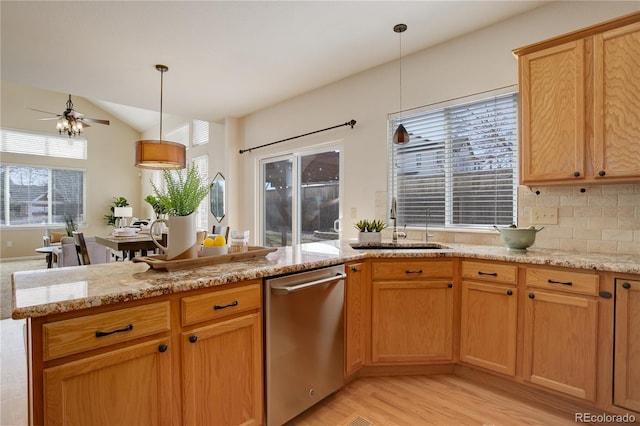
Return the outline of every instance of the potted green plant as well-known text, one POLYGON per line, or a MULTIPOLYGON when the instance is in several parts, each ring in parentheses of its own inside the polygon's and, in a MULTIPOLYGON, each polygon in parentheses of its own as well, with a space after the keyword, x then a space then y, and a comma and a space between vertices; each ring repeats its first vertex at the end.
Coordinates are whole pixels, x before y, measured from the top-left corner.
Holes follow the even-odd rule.
POLYGON ((354 224, 354 227, 359 230, 358 238, 358 242, 363 243, 381 243, 381 231, 387 227, 387 225, 384 221, 380 220, 372 220, 370 221, 365 219, 359 221, 354 224))
POLYGON ((167 214, 167 212, 163 205, 160 203, 160 199, 157 197, 153 195, 149 195, 143 200, 151 205, 153 210, 156 217, 156 219, 158 219, 162 217, 167 214))
POLYGON ((157 219, 152 223, 150 232, 153 234, 154 225, 158 223, 165 223, 168 227, 168 238, 167 247, 161 245, 154 240, 156 245, 164 251, 167 260, 173 260, 197 257, 198 249, 196 242, 195 212, 209 191, 208 185, 201 177, 195 164, 191 163, 186 170, 178 171, 163 170, 165 189, 161 190, 151 181, 152 188, 159 206, 167 213, 169 219, 157 219))

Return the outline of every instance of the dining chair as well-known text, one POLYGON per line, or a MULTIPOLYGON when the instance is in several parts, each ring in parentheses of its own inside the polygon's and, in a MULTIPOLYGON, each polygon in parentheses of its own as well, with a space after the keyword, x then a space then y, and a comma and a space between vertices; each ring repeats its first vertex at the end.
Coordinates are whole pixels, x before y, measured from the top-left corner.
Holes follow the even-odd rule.
POLYGON ((74 237, 79 260, 81 265, 90 265, 90 259, 89 254, 83 232, 74 231, 73 234, 74 237))

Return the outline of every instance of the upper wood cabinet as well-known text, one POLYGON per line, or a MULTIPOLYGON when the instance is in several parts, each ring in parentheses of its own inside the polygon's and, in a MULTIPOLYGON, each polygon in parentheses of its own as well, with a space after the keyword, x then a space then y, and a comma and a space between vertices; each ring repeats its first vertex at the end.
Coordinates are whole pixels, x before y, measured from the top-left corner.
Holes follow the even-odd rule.
POLYGON ((521 48, 514 51, 518 58, 520 94, 520 181, 524 185, 602 182, 640 181, 640 72, 640 11, 624 17, 543 42, 521 48))

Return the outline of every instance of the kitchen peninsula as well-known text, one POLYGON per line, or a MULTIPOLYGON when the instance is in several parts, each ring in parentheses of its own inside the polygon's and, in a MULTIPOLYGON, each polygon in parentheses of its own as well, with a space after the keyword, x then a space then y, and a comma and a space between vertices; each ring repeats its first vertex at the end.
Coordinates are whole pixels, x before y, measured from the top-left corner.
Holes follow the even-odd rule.
POLYGON ((628 359, 622 345, 637 345, 638 337, 626 336, 625 320, 638 317, 636 300, 640 283, 640 262, 633 256, 579 255, 575 253, 532 249, 526 254, 512 254, 502 247, 449 244, 442 250, 354 250, 346 241, 336 241, 281 248, 261 259, 168 272, 150 270, 146 264, 124 263, 16 273, 14 277, 14 319, 28 318, 30 385, 30 420, 35 424, 84 423, 87 419, 144 424, 263 423, 262 279, 342 263, 347 265, 345 316, 346 380, 383 371, 397 375, 409 368, 437 366, 457 375, 458 367, 506 380, 540 393, 612 412, 640 411, 637 360, 628 359), (445 331, 436 355, 418 341, 404 347, 389 334, 401 329, 407 340, 420 331, 405 327, 393 329, 393 321, 443 325, 445 331), (406 298, 433 302, 443 316, 428 318, 436 312, 402 309, 396 317, 381 309, 406 298), (481 338, 502 335, 488 352, 481 338), (104 409, 102 401, 110 401, 110 410, 104 409), (108 379, 110 386, 96 386, 108 379), (559 328, 554 321, 566 321, 559 328), (614 361, 616 374, 614 399, 614 361))

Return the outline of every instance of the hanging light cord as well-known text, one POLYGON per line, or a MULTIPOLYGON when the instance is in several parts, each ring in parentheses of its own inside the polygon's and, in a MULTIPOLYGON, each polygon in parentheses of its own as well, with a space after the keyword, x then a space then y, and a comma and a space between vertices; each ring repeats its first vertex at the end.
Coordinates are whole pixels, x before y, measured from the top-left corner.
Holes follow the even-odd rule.
POLYGON ((168 67, 164 65, 156 65, 156 69, 161 72, 160 97, 160 132, 159 139, 161 143, 163 139, 163 84, 163 80, 164 72, 168 71, 168 67))

